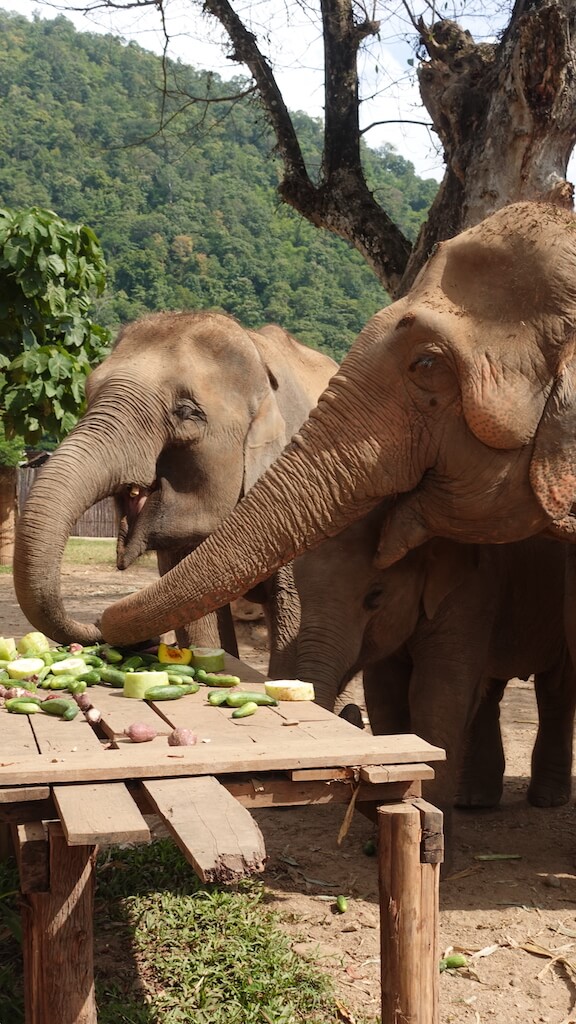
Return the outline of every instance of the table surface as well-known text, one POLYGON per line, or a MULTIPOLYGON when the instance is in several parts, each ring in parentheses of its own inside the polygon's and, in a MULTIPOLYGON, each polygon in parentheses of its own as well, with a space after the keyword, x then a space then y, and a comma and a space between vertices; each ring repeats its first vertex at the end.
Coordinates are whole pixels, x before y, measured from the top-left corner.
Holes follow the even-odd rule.
MULTIPOLYGON (((260 707, 252 717, 233 720, 231 708, 208 705, 206 687, 175 701, 148 702, 126 699, 121 691, 97 685, 87 691, 103 716, 95 729, 80 714, 69 723, 40 712, 29 717, 0 710, 0 823, 11 825, 20 871, 20 888, 29 908, 24 922, 25 982, 28 995, 27 1022, 49 1024, 95 1024, 97 1017, 94 993, 91 920, 95 849, 100 846, 151 841, 151 819, 160 820, 203 882, 231 883, 265 869, 265 841, 251 812, 256 807, 341 803, 342 817, 337 842, 345 836, 356 805, 365 801, 376 808, 382 851, 378 858, 383 924, 383 1021, 397 1020, 397 1006, 424 1005, 422 1016, 406 1013, 414 1020, 437 1021, 429 1006, 437 1006, 437 873, 442 847, 441 813, 420 799, 421 781, 434 775, 430 762, 444 759, 444 751, 413 735, 372 736, 311 702, 279 702, 277 707, 260 707), (159 734, 151 742, 132 743, 123 732, 135 720, 153 725, 159 734), (192 728, 199 741, 192 747, 170 747, 166 736, 177 726, 192 728), (59 984, 62 963, 75 966, 74 980, 65 986, 59 984), (75 944, 76 958, 69 957, 69 941, 75 944)), ((226 670, 239 675, 246 689, 264 690, 264 676, 244 663, 227 655, 226 670)))
MULTIPOLYGON (((442 760, 445 752, 414 735, 373 736, 311 702, 280 702, 277 707, 259 707, 257 714, 245 719, 232 719, 232 709, 207 704, 207 687, 176 701, 147 702, 124 698, 122 691, 98 685, 88 689, 93 703, 102 713, 101 726, 108 740, 101 739, 81 714, 70 723, 41 713, 27 717, 0 711, 0 787, 73 782, 86 782, 292 770, 302 768, 342 768, 348 766, 404 764, 442 760), (148 743, 133 743, 123 734, 126 727, 136 721, 152 725, 159 734, 148 743), (167 736, 175 726, 193 729, 199 740, 195 747, 169 747, 167 736)), ((263 690, 263 675, 227 654, 226 671, 238 673, 246 689, 263 690)))

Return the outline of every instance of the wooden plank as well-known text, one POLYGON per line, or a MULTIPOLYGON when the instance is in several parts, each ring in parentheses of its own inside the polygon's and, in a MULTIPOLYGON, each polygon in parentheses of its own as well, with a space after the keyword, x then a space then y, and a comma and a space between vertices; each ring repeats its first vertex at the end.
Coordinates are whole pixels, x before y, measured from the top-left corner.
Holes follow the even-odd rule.
POLYGON ((150 829, 123 783, 57 786, 53 787, 53 794, 68 845, 112 845, 128 842, 138 843, 150 841, 150 829))
POLYGON ((100 724, 103 730, 110 739, 123 735, 125 728, 137 721, 152 726, 160 734, 166 734, 170 733, 170 727, 160 715, 146 701, 139 701, 124 697, 121 689, 106 688, 102 686, 90 688, 89 695, 93 704, 103 714, 100 724))
MULTIPOLYGON (((27 822, 56 820, 57 816, 56 809, 51 796, 47 800, 23 801, 0 804, 0 822, 4 822, 10 824, 22 824, 27 822)), ((25 792, 25 787, 22 787, 22 791, 25 792)))
POLYGON ((347 780, 353 780, 355 773, 353 768, 344 768, 342 769, 310 769, 294 770, 289 773, 290 778, 294 781, 324 781, 347 780))
POLYGON ((50 788, 47 786, 30 786, 20 787, 0 787, 0 804, 44 800, 50 798, 50 788))
POLYGON ((49 861, 46 825, 39 821, 13 826, 14 845, 19 869, 21 891, 25 893, 34 892, 47 892, 49 888, 49 861))
POLYGON ((38 747, 30 724, 33 716, 19 715, 7 712, 4 708, 0 710, 0 757, 4 760, 12 756, 25 754, 32 755, 38 752, 38 747))
POLYGON ((200 742, 209 742, 215 747, 246 746, 250 747, 252 743, 250 736, 242 734, 231 727, 235 724, 231 718, 232 709, 200 704, 185 698, 177 701, 158 702, 152 706, 161 715, 168 732, 177 727, 190 728, 199 738, 200 742))
POLYGON ((360 768, 359 772, 361 780, 373 784, 420 779, 433 779, 435 775, 434 769, 430 765, 422 763, 418 764, 414 763, 409 765, 371 766, 364 766, 360 768))
POLYGON ((263 870, 266 857, 264 842, 259 828, 246 809, 213 777, 177 780, 153 780, 143 783, 143 787, 175 841, 203 882, 226 882, 235 881, 263 870))
POLYGON ((394 736, 365 736, 362 730, 351 729, 351 740, 331 737, 316 740, 302 735, 298 742, 288 746, 272 736, 265 742, 235 748, 215 747, 214 743, 178 748, 166 748, 165 754, 154 744, 122 744, 120 748, 71 753, 59 758, 39 753, 33 758, 25 757, 0 760, 0 785, 10 786, 30 783, 85 782, 191 775, 213 775, 237 772, 282 771, 303 768, 330 767, 341 768, 349 765, 418 763, 445 759, 445 751, 409 734, 394 736))
POLYGON ((95 850, 92 846, 68 846, 59 823, 48 823, 50 887, 48 892, 23 894, 22 902, 25 1011, 27 1024, 98 1024, 94 988, 93 927, 94 868, 95 850))
POLYGON ((102 748, 102 744, 94 731, 81 713, 71 721, 67 721, 41 712, 30 717, 31 725, 41 754, 64 754, 97 751, 102 748))
MULTIPOLYGON (((322 781, 296 782, 287 779, 271 782, 267 781, 255 788, 250 782, 231 782, 225 776, 220 779, 223 786, 245 807, 254 808, 281 806, 318 804, 322 805, 335 804, 349 804, 352 794, 350 785, 336 782, 328 785, 322 781)), ((420 784, 408 781, 369 786, 361 783, 357 792, 356 803, 358 810, 363 810, 363 803, 376 804, 392 801, 397 801, 414 796, 418 796, 420 791, 413 788, 420 784)))

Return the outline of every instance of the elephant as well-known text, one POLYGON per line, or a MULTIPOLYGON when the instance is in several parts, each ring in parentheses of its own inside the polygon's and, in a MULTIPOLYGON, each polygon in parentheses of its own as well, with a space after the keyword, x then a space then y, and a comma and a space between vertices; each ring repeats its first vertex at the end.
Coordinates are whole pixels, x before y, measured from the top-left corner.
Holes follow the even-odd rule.
MULTIPOLYGON (((123 570, 146 550, 155 550, 161 575, 202 542, 217 526, 280 451, 310 411, 338 366, 329 356, 302 344, 277 325, 268 325, 257 331, 247 330, 229 316, 214 312, 158 312, 123 327, 110 354, 89 374, 86 385, 87 407, 84 415, 41 470, 19 519, 19 540, 14 569, 15 588, 21 606, 29 610, 37 628, 61 643, 91 643, 98 634, 91 624, 79 624, 67 616, 59 588, 62 552, 75 522, 84 510, 103 497, 114 495, 118 516, 117 566, 123 570), (36 563, 23 579, 22 559, 36 563)), ((266 606, 272 652, 287 645, 299 622, 297 597, 289 565, 272 574, 257 594, 266 606)), ((212 615, 206 620, 180 626, 179 639, 236 651, 231 616, 221 616, 218 632, 212 615)))
POLYGON ((291 668, 294 676, 314 683, 317 702, 332 711, 338 694, 356 673, 363 671, 366 710, 374 734, 413 732, 446 751, 446 762, 435 765, 435 780, 426 785, 426 796, 443 811, 448 834, 452 806, 494 806, 502 795, 504 759, 499 723, 499 703, 509 678, 534 676, 540 723, 533 753, 528 799, 537 806, 552 806, 567 802, 571 792, 572 746, 576 697, 576 676, 567 643, 565 578, 568 545, 542 535, 503 545, 468 545, 435 537, 383 571, 373 564, 387 510, 387 502, 339 534, 295 559, 293 569, 301 606, 301 625, 291 668))
MULTIPOLYGON (((569 540, 576 534, 571 508, 576 492, 576 359, 574 348, 576 321, 576 216, 547 203, 520 202, 499 210, 477 225, 436 246, 408 293, 376 314, 362 330, 306 420, 281 453, 213 533, 158 581, 106 607, 94 631, 112 643, 137 643, 201 617, 241 595, 302 553, 343 530, 387 498, 392 498, 376 555, 379 568, 390 566, 416 547, 435 536, 472 544, 515 542, 549 529, 557 538, 569 540)), ((37 506, 17 529, 14 582, 26 615, 34 622, 42 617, 35 594, 44 564, 35 551, 37 506)), ((137 483, 150 486, 154 478, 154 466, 142 465, 137 483)))

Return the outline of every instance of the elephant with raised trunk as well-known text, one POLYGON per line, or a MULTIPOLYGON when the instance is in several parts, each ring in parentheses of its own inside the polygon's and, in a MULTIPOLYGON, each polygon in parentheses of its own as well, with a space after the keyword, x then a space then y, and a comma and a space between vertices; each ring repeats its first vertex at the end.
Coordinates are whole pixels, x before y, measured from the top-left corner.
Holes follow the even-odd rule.
MULTIPOLYGON (((549 527, 560 537, 572 536, 576 522, 569 514, 576 490, 576 217, 550 205, 519 203, 498 211, 480 224, 437 246, 408 294, 374 316, 360 334, 305 423, 276 460, 207 540, 158 581, 104 610, 101 631, 110 642, 135 643, 201 617, 247 591, 297 555, 343 530, 388 496, 394 497, 378 550, 379 567, 389 566, 433 535, 473 543, 502 543, 526 538, 549 527)), ((34 556, 37 517, 25 516, 18 531, 15 573, 19 596, 32 623, 39 619, 34 593, 43 572, 42 561, 34 556)))
MULTIPOLYGON (((68 616, 61 597, 60 573, 63 550, 76 519, 95 502, 113 494, 119 517, 117 564, 123 570, 145 551, 156 550, 160 573, 164 573, 207 538, 277 456, 313 406, 338 366, 327 356, 303 345, 279 327, 270 325, 258 331, 246 330, 229 316, 207 312, 167 312, 148 316, 123 328, 110 355, 87 377, 87 412, 42 469, 29 496, 19 523, 14 578, 19 603, 36 627, 61 643, 94 641, 100 633, 92 624, 79 624, 68 616)), ((267 605, 272 651, 286 647, 300 620, 290 567, 272 575, 258 595, 267 605)), ((235 641, 231 619, 223 616, 219 633, 212 615, 206 621, 182 626, 181 638, 212 646, 221 641, 233 654, 235 641)))
POLYGON ((292 666, 294 676, 314 682, 317 702, 332 711, 339 693, 356 673, 363 671, 366 708, 373 733, 415 733, 446 750, 447 760, 435 767, 435 781, 426 784, 426 795, 443 810, 448 833, 452 805, 493 806, 500 801, 505 763, 499 724, 499 703, 509 678, 534 676, 540 723, 533 753, 528 799, 537 806, 556 806, 570 798, 576 679, 566 640, 566 563, 569 546, 542 536, 504 545, 468 545, 437 538, 427 542, 384 571, 375 566, 373 559, 387 511, 385 503, 338 535, 294 560, 293 569, 301 606, 301 625, 292 666))

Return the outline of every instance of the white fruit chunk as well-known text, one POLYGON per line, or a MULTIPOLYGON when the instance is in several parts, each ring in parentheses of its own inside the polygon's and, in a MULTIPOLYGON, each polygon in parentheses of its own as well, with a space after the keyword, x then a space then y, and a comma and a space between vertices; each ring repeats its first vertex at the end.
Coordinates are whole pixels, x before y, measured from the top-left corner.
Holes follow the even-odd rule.
POLYGON ((50 666, 50 671, 53 675, 64 674, 69 674, 74 676, 82 674, 88 671, 88 667, 84 659, 71 657, 59 661, 54 663, 50 666))
POLYGON ((278 700, 291 701, 313 701, 315 697, 314 687, 312 683, 291 679, 268 681, 265 684, 265 692, 271 696, 278 700))
POLYGON ((158 685, 169 685, 168 673, 164 671, 143 671, 139 672, 126 672, 123 690, 123 696, 136 699, 143 699, 147 690, 153 686, 158 685))
POLYGON ((11 662, 6 666, 6 670, 11 679, 23 680, 28 679, 40 672, 45 666, 44 660, 38 658, 20 658, 11 662))

